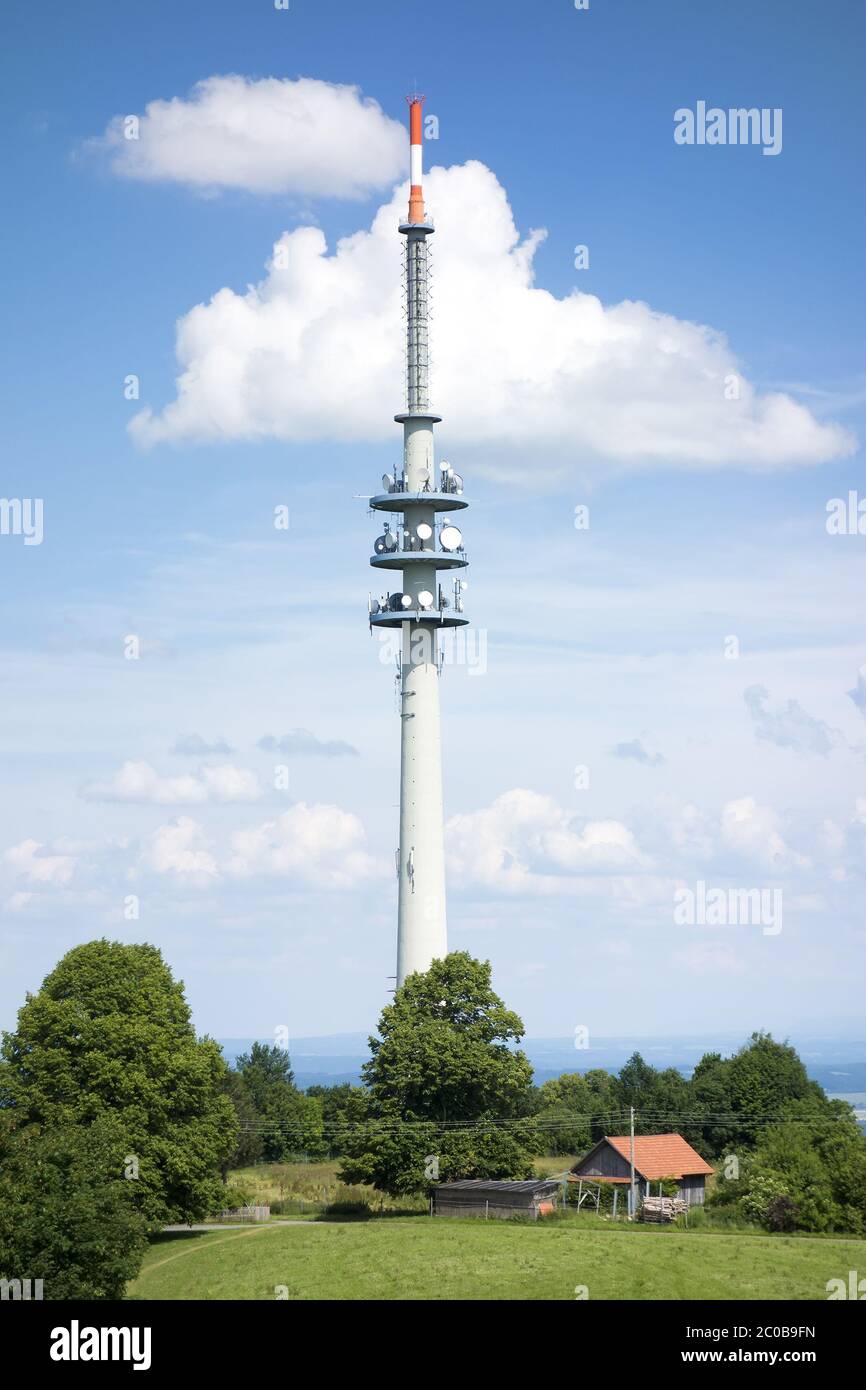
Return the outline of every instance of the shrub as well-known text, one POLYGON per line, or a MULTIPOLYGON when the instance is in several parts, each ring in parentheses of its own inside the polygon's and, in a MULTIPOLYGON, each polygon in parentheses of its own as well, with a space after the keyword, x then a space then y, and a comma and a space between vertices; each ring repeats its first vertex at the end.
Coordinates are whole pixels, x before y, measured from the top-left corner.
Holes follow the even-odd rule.
POLYGON ((792 1198, 786 1195, 778 1195, 771 1200, 767 1207, 764 1217, 765 1223, 771 1231, 786 1232, 796 1229, 799 1219, 799 1210, 792 1198))

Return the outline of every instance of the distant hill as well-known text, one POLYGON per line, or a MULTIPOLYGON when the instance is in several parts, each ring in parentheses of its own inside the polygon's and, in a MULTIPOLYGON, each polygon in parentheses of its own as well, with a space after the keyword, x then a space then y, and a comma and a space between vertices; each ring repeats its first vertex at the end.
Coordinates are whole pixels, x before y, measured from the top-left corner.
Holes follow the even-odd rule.
MULTIPOLYGON (((589 1049, 576 1048, 573 1038, 527 1038, 522 1045, 533 1065, 537 1085, 566 1072, 584 1072, 595 1067, 616 1072, 636 1050, 656 1068, 674 1067, 688 1078, 703 1054, 716 1051, 728 1056, 746 1041, 740 1034, 699 1037, 626 1037, 596 1038, 589 1049)), ((349 1033, 316 1037, 291 1038, 289 1048, 297 1086, 304 1090, 312 1085, 359 1084, 362 1066, 368 1056, 367 1033, 349 1033)), ((829 1094, 866 1093, 866 1041, 803 1037, 791 1037, 810 1074, 829 1094)), ((248 1051, 255 1039, 218 1039, 227 1060, 233 1065, 238 1055, 248 1051)))

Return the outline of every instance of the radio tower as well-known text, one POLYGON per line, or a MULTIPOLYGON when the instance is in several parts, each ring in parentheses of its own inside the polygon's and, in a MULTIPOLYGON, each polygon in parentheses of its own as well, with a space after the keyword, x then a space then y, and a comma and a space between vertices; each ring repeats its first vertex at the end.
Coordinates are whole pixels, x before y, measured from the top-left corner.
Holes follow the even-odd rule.
POLYGON ((460 570, 467 564, 460 532, 447 514, 466 508, 462 480, 446 462, 436 466, 433 428, 442 418, 430 410, 428 376, 428 239, 435 229, 425 210, 422 189, 422 96, 409 97, 411 179, 408 216, 398 229, 405 238, 407 408, 394 419, 403 426, 403 466, 382 478, 384 492, 369 499, 372 509, 393 514, 375 544, 370 563, 376 569, 403 571, 400 591, 369 599, 370 627, 400 628, 402 635, 399 669, 401 729, 401 768, 399 845, 396 856, 399 891, 396 982, 398 989, 410 973, 427 970, 434 959, 447 955, 447 942, 439 694, 440 665, 439 629, 465 625, 461 581, 455 578, 450 598, 439 581, 439 571, 460 570))

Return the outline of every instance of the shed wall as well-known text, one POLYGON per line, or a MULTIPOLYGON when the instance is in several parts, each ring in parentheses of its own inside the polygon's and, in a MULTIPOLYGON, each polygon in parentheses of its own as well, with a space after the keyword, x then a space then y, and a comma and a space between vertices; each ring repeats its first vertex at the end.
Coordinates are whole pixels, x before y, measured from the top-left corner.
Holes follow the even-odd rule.
POLYGON ((680 1179, 678 1195, 690 1205, 703 1205, 705 1198, 705 1175, 700 1174, 696 1175, 687 1175, 680 1179))
POLYGON ((577 1176, 588 1177, 597 1176, 611 1178, 628 1178, 630 1173, 629 1163, 611 1145, 605 1144, 575 1170, 577 1176))

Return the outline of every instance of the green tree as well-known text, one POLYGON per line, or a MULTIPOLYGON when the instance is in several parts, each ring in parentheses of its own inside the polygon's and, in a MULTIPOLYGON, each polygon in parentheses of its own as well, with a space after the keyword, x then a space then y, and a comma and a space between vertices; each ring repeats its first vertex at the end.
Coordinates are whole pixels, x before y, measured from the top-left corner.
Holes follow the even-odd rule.
POLYGON ((97 1300, 122 1298, 127 1281, 136 1275, 147 1246, 147 1222, 134 1203, 135 1182, 125 1179, 117 1163, 118 1147, 124 1144, 116 1119, 105 1115, 87 1127, 68 1125, 41 1130, 34 1125, 13 1129, 7 1124, 0 1135, 0 1277, 8 1279, 42 1279, 45 1300, 97 1300))
POLYGON ((276 1045, 268 1046, 258 1041, 253 1043, 250 1053, 241 1054, 236 1061, 236 1070, 242 1075, 252 1102, 258 1111, 263 1111, 269 1094, 274 1087, 281 1085, 295 1089, 294 1078, 288 1051, 280 1048, 276 1045))
POLYGON ((740 1131, 733 1118, 733 1105, 731 1091, 730 1059, 723 1059, 720 1053, 707 1053, 700 1059, 693 1072, 690 1084, 691 1108, 698 1119, 698 1127, 689 1133, 689 1139, 703 1152, 717 1158, 734 1149, 736 1138, 740 1131))
POLYGON ((238 1138, 234 1150, 224 1158, 221 1170, 225 1182, 231 1169, 242 1168, 254 1163, 263 1155, 263 1144, 259 1126, 259 1116, 242 1073, 227 1068, 222 1084, 222 1089, 233 1105, 238 1128, 238 1138))
POLYGON ((641 1134, 675 1132, 681 1128, 683 1114, 689 1110, 689 1084, 675 1067, 660 1072, 647 1062, 636 1052, 620 1070, 615 1089, 623 1113, 633 1106, 636 1112, 636 1132, 641 1134))
POLYGON ((261 1138, 263 1157, 268 1161, 283 1161, 300 1152, 314 1158, 322 1157, 327 1151, 323 1130, 323 1113, 320 1101, 305 1095, 295 1085, 288 1050, 255 1042, 249 1052, 238 1057, 236 1065, 256 1112, 261 1138))
POLYGON ((729 1062, 731 1100, 734 1111, 755 1114, 774 1114, 786 1102, 810 1097, 823 1099, 823 1092, 819 1085, 809 1079, 804 1065, 793 1047, 776 1041, 768 1034, 757 1032, 752 1035, 748 1044, 739 1050, 729 1062))
POLYGON ((368 1112, 369 1096, 367 1088, 344 1083, 331 1086, 314 1085, 307 1088, 307 1096, 320 1102, 322 1108, 324 1137, 330 1154, 337 1157, 343 1153, 351 1131, 366 1120, 368 1112))
POLYGON ((580 1154, 591 1147, 592 1139, 592 1117, 594 1098, 585 1077, 577 1073, 566 1073, 543 1083, 539 1090, 539 1106, 536 1117, 548 1152, 553 1155, 580 1154))
POLYGON ((379 1036, 370 1039, 372 1056, 362 1069, 376 1108, 392 1108, 405 1117, 443 1121, 513 1115, 532 1080, 532 1068, 525 1055, 509 1046, 523 1036, 523 1023, 492 990, 490 963, 477 961, 466 953, 453 953, 433 963, 427 972, 410 975, 380 1017, 379 1036))
POLYGON ((427 972, 410 975, 381 1014, 378 1037, 370 1039, 372 1056, 362 1069, 370 1097, 370 1121, 348 1137, 341 1175, 346 1182, 367 1182, 389 1193, 419 1191, 440 1177, 528 1177, 538 1142, 537 1126, 525 1115, 533 1070, 524 1054, 514 1047, 523 1035, 523 1023, 492 990, 490 962, 478 962, 466 953, 454 953, 433 963, 427 972))
POLYGON ((866 1232, 866 1141, 847 1103, 825 1101, 819 1106, 811 1096, 787 1104, 785 1120, 761 1128, 756 1146, 743 1157, 737 1180, 718 1179, 709 1205, 731 1209, 747 1220, 757 1222, 771 1229, 798 1229, 815 1232, 843 1231, 859 1235, 866 1232))
POLYGON ((288 1161, 299 1154, 314 1159, 324 1157, 328 1150, 323 1131, 323 1115, 321 1102, 284 1083, 278 1083, 269 1092, 262 1115, 264 1157, 269 1161, 288 1161))
POLYGON ((151 945, 127 945, 102 939, 76 947, 64 957, 20 1010, 16 1032, 5 1034, 0 1052, 0 1106, 12 1111, 18 1130, 34 1124, 43 1131, 93 1125, 108 1117, 116 1122, 111 1127, 114 1171, 122 1174, 130 1159, 139 1176, 129 1184, 137 1209, 154 1229, 169 1221, 192 1221, 208 1214, 221 1204, 220 1168, 237 1143, 238 1126, 232 1101, 221 1091, 227 1067, 215 1041, 196 1039, 181 982, 175 982, 159 951, 151 945))
POLYGON ((602 1068, 594 1068, 586 1072, 584 1077, 589 1093, 592 1114, 590 1144, 596 1143, 600 1138, 616 1132, 621 1126, 620 1104, 617 1091, 617 1079, 602 1068))

